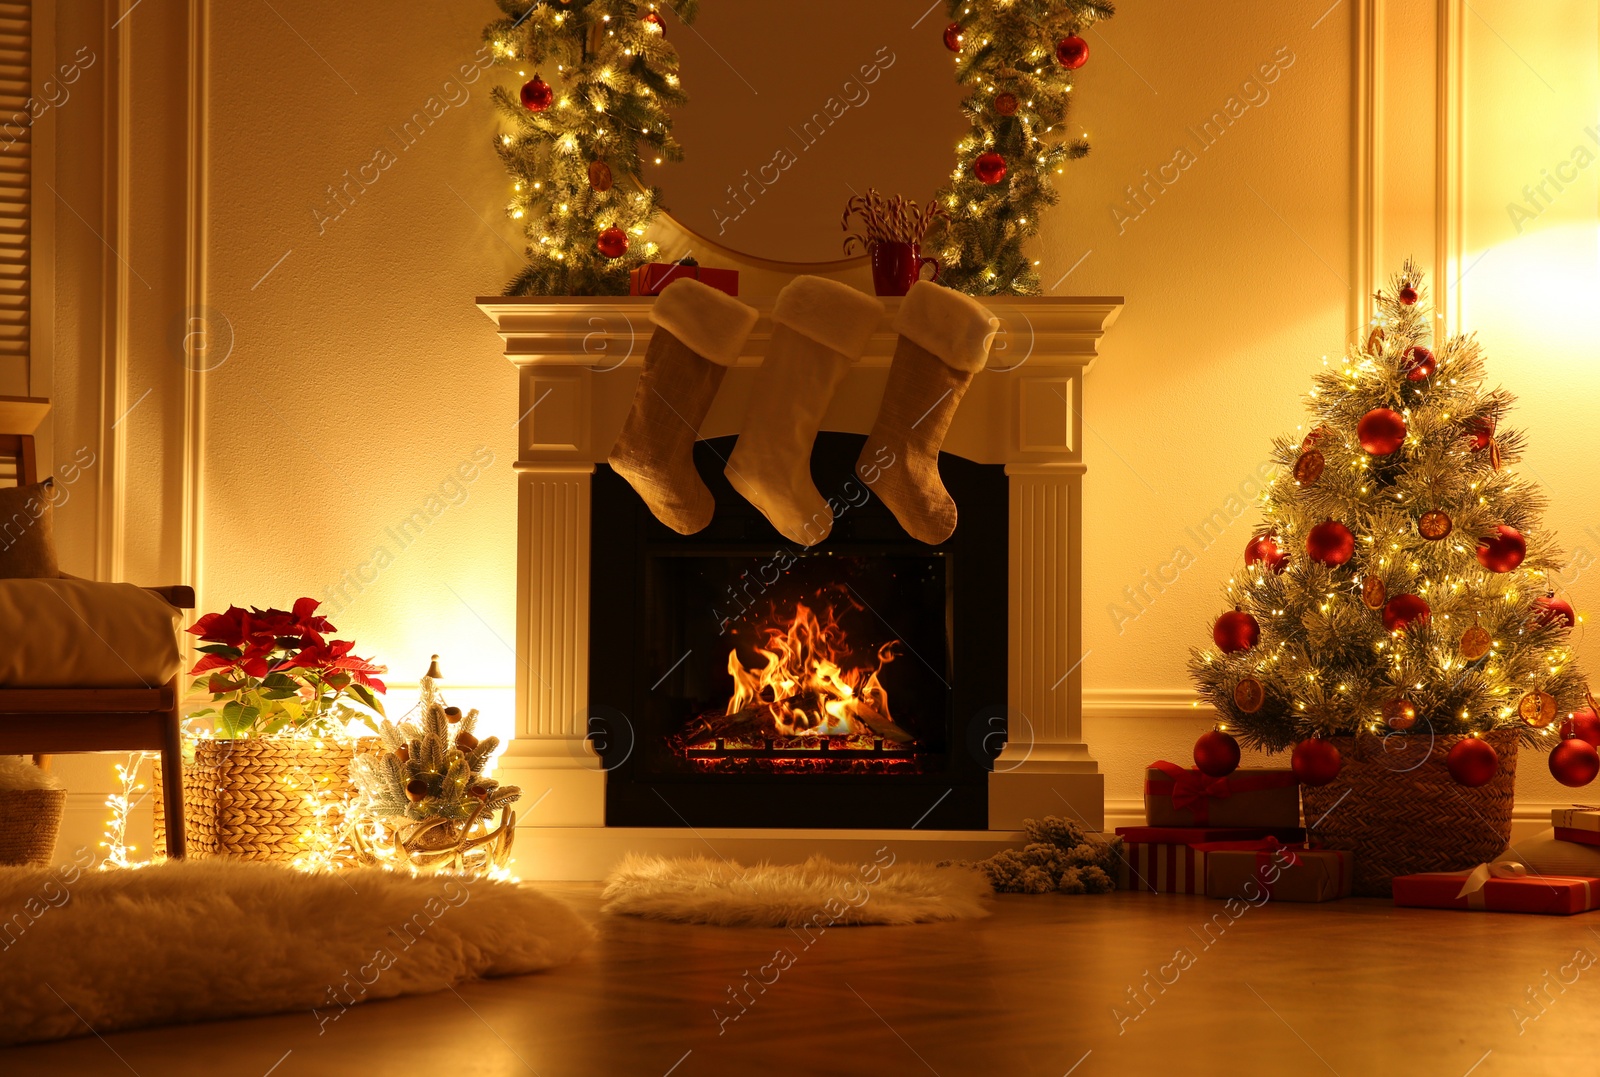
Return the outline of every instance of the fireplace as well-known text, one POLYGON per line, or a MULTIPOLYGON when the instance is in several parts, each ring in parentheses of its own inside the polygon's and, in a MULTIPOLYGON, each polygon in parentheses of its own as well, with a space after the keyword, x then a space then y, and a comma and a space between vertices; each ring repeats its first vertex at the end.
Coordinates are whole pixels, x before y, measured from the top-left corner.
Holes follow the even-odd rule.
POLYGON ((988 771, 1003 744, 992 719, 1005 708, 1005 638, 986 628, 1005 621, 1007 567, 1007 482, 1003 468, 944 455, 940 469, 962 512, 957 532, 937 548, 913 541, 851 469, 865 439, 860 435, 823 433, 813 454, 813 481, 838 507, 830 538, 809 550, 786 541, 728 484, 721 471, 735 439, 724 437, 697 445, 697 466, 718 500, 713 524, 697 535, 681 536, 656 521, 628 485, 602 464, 595 472, 592 494, 589 726, 607 773, 606 820, 610 826, 774 827, 986 829, 988 771))
POLYGON ((976 376, 951 426, 940 468, 961 512, 957 533, 938 549, 912 543, 879 502, 848 490, 856 449, 876 418, 897 337, 889 330, 901 301, 887 298, 884 322, 830 404, 812 463, 819 491, 840 501, 835 534, 774 574, 777 535, 722 479, 722 461, 740 430, 772 331, 770 297, 788 278, 752 269, 747 276, 761 317, 700 429, 700 471, 720 500, 713 524, 688 539, 663 529, 604 463, 633 398, 649 332, 649 297, 482 298, 478 303, 500 331, 505 356, 518 368, 518 563, 516 603, 516 732, 498 761, 500 775, 529 792, 519 823, 517 872, 526 878, 600 879, 626 851, 781 860, 820 854, 849 859, 900 841, 916 859, 984 856, 1016 842, 1022 819, 1058 813, 1102 825, 1103 777, 1083 738, 1080 596, 1085 378, 1122 303, 1113 297, 994 297, 984 300, 1002 322, 986 369, 976 376), (769 631, 806 656, 781 701, 761 651, 785 653, 769 631), (867 714, 817 678, 823 672, 884 705, 867 714), (753 695, 735 706, 730 654, 750 676, 753 695), (733 736, 716 722, 737 717, 753 702, 782 704, 778 713, 745 714, 733 736), (809 661, 825 636, 837 675, 809 661))

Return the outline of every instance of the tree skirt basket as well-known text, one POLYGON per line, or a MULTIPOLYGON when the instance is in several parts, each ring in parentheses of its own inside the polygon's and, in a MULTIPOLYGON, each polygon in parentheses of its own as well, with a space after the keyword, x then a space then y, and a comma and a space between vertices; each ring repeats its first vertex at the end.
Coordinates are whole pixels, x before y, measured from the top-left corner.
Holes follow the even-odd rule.
POLYGON ((0 791, 0 865, 48 865, 52 861, 66 800, 66 791, 59 789, 22 789, 0 791))
POLYGON ((1495 730, 1483 736, 1499 755, 1500 767, 1492 781, 1473 789, 1454 782, 1446 766, 1446 755, 1462 736, 1398 735, 1329 738, 1344 760, 1336 780, 1322 787, 1303 787, 1304 820, 1323 847, 1354 854, 1354 895, 1390 897, 1394 876, 1423 872, 1462 871, 1492 860, 1506 848, 1510 836, 1518 742, 1516 730, 1495 730))
MULTIPOLYGON (((259 739, 203 739, 193 742, 193 759, 186 750, 182 785, 188 856, 195 858, 221 857, 252 861, 289 863, 307 852, 307 834, 325 834, 355 791, 349 776, 353 754, 377 744, 376 740, 349 741, 263 738, 259 739), (319 817, 319 807, 330 816, 319 817)), ((159 760, 156 764, 155 848, 157 855, 166 855, 165 831, 159 760)))

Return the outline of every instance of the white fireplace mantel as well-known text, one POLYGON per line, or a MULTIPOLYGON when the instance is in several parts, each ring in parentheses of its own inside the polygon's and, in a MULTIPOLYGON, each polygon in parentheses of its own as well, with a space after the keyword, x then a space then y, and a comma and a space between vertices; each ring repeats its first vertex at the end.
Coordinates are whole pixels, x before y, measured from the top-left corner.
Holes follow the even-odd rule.
MULTIPOLYGON (((1010 482, 1009 742, 990 780, 990 828, 1008 840, 1025 817, 1075 812, 1097 830, 1103 821, 1103 778, 1081 735, 1081 563, 1084 377, 1097 357, 1100 340, 1119 315, 1123 300, 1106 296, 985 299, 1001 322, 987 369, 977 375, 952 424, 944 450, 980 463, 1004 465, 1010 482)), ((523 827, 604 828, 604 774, 585 739, 589 669, 590 483, 595 464, 604 461, 627 415, 651 331, 648 298, 480 298, 477 305, 497 324, 506 357, 520 368, 518 446, 519 524, 516 734, 499 763, 505 778, 544 798, 523 827)), ((824 414, 823 430, 866 434, 876 416, 897 338, 890 328, 899 300, 887 299, 884 323, 824 414)), ((737 435, 772 331, 771 298, 746 300, 762 312, 740 360, 729 372, 699 436, 737 435)))

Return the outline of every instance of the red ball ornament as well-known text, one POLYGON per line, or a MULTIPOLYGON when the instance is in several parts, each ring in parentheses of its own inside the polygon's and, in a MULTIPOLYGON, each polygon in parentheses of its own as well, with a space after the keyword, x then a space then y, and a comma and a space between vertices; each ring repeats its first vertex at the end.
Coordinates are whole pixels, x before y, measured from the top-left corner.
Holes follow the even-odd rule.
POLYGON ((1447 752, 1446 762, 1447 768, 1453 780, 1466 787, 1479 787, 1493 779, 1498 770, 1499 764, 1497 751, 1484 740, 1474 737, 1465 737, 1447 752))
POLYGON ((1582 740, 1600 748, 1600 715, 1591 707, 1585 707, 1573 713, 1559 728, 1559 735, 1562 740, 1573 738, 1582 740))
POLYGON ((1408 306, 1413 305, 1418 301, 1418 293, 1415 287, 1407 284, 1401 286, 1398 292, 1398 298, 1401 303, 1408 306))
POLYGON ((1015 94, 1008 92, 1002 92, 995 97, 993 105, 995 111, 998 115, 1009 117, 1015 115, 1019 109, 1019 101, 1015 94))
POLYGON ((1428 620, 1432 612, 1427 602, 1419 596, 1412 594, 1402 594, 1389 599, 1383 608, 1382 620, 1386 630, 1391 632, 1402 631, 1416 623, 1428 620))
POLYGON ((1241 751, 1237 740, 1232 736, 1217 729, 1203 734, 1196 741, 1193 752, 1194 761, 1201 772, 1211 777, 1223 777, 1236 770, 1241 758, 1241 751))
POLYGON ((1314 738, 1297 743, 1291 754, 1291 768, 1295 777, 1300 783, 1311 786, 1323 786, 1334 780, 1342 769, 1342 760, 1338 749, 1328 741, 1314 738))
POLYGON ((621 257, 629 249, 629 240, 626 233, 620 227, 612 226, 602 231, 597 238, 596 248, 605 258, 612 259, 621 257))
POLYGON ((1407 431, 1406 422, 1400 414, 1388 408, 1377 408, 1370 411, 1359 421, 1357 431, 1359 441, 1365 451, 1374 456, 1388 455, 1400 448, 1404 441, 1407 431))
POLYGON ((1469 421, 1465 437, 1470 439, 1472 452, 1479 451, 1489 446, 1493 439, 1495 431, 1495 423, 1491 419, 1479 417, 1469 421))
POLYGON ((1287 566, 1289 558, 1279 547, 1272 533, 1255 536, 1247 545, 1245 552, 1246 565, 1264 563, 1276 574, 1281 574, 1287 566))
POLYGON ((1073 70, 1080 68, 1086 63, 1089 56, 1089 46, 1086 40, 1077 35, 1071 35, 1059 41, 1056 52, 1056 57, 1060 65, 1066 69, 1073 70))
POLYGON ((664 37, 665 35, 665 27, 663 19, 658 12, 652 10, 641 16, 641 21, 651 25, 664 37))
POLYGON ((549 108, 553 101, 553 88, 537 75, 522 86, 520 93, 521 102, 525 108, 531 112, 539 113, 549 108))
POLYGON ((1500 525, 1493 534, 1480 539, 1476 551, 1478 559, 1485 568, 1492 572, 1504 573, 1513 571, 1522 563, 1526 554, 1526 541, 1518 531, 1506 525, 1500 525))
POLYGON ((1534 620, 1542 627, 1562 622, 1567 629, 1574 627, 1577 619, 1575 611, 1570 602, 1552 594, 1535 599, 1536 612, 1534 620))
POLYGON ((1007 174, 1007 166, 1005 160, 1000 154, 993 152, 986 152, 974 160, 973 169, 975 175, 983 184, 993 186, 1003 181, 1007 174))
POLYGON ((1214 624, 1213 636, 1215 644, 1225 653, 1232 653, 1254 647, 1259 639, 1259 624, 1253 616, 1242 611, 1235 610, 1221 614, 1214 624))
POLYGON ((1316 526, 1308 533, 1306 544, 1308 554, 1312 560, 1334 567, 1342 566, 1350 560, 1354 551, 1354 537, 1350 530, 1341 523, 1330 520, 1316 526))
POLYGON ((959 22, 952 22, 943 30, 943 40, 946 48, 952 52, 961 52, 964 36, 963 28, 959 22))
POLYGON ((1600 772, 1600 753, 1594 745, 1581 738, 1569 738, 1560 742, 1550 753, 1549 762, 1550 773, 1562 784, 1571 787, 1579 787, 1589 785, 1600 772))
POLYGON ((1437 367, 1436 358, 1430 349, 1419 345, 1410 349, 1404 361, 1404 372, 1407 380, 1415 382, 1425 380, 1434 374, 1437 367))

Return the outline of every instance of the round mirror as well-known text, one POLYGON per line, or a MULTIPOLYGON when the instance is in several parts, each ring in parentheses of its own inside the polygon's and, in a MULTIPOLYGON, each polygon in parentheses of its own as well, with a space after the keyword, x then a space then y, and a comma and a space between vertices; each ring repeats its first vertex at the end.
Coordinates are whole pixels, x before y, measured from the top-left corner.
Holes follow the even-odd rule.
POLYGON ((693 27, 667 20, 690 104, 676 113, 674 130, 687 159, 651 169, 647 179, 661 187, 666 211, 689 232, 744 255, 781 262, 818 263, 843 258, 841 220, 847 200, 869 188, 923 202, 950 179, 956 143, 969 129, 958 105, 965 94, 954 78, 954 55, 943 46, 944 5, 930 0, 816 0, 801 6, 765 0, 720 0, 704 4, 693 27))

